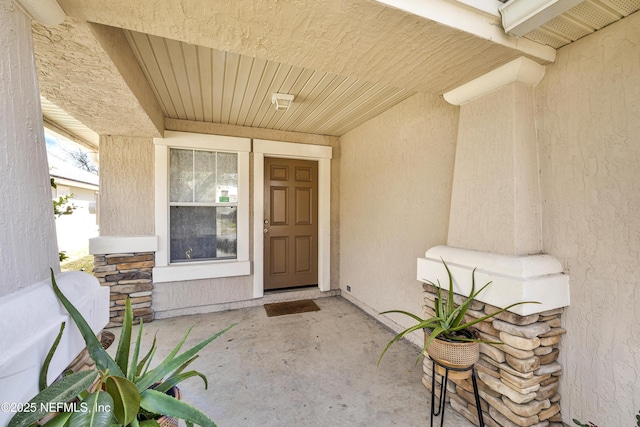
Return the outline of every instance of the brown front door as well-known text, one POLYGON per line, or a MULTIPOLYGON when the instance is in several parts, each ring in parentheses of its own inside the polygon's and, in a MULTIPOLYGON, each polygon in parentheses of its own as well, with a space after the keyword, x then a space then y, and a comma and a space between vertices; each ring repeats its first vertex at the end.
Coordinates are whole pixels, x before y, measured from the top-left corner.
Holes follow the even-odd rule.
POLYGON ((318 284, 318 226, 317 191, 318 163, 313 161, 273 158, 265 158, 264 217, 264 289, 279 289, 318 284))

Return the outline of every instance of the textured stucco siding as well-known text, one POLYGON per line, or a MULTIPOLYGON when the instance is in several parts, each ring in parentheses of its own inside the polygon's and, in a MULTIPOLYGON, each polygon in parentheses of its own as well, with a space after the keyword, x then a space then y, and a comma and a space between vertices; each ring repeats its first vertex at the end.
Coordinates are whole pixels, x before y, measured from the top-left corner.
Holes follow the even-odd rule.
POLYGON ((0 297, 34 284, 49 277, 49 268, 59 269, 49 175, 33 51, 30 19, 10 0, 0 0, 0 193, 2 197, 0 208, 0 297))
MULTIPOLYGON (((416 279, 416 259, 423 256, 430 247, 446 243, 458 119, 458 108, 446 103, 442 98, 419 93, 342 137, 341 143, 340 228, 340 283, 343 294, 348 294, 375 310, 401 309, 421 313, 422 287, 416 279), (346 286, 351 286, 351 292, 346 292, 346 286)), ((393 320, 406 323, 406 319, 398 317, 393 320)))
POLYGON ((110 136, 101 136, 100 142, 101 156, 100 191, 99 196, 100 236, 129 235, 151 235, 155 234, 154 219, 154 147, 152 138, 133 138, 110 136))
POLYGON ((110 29, 73 19, 68 17, 63 24, 49 27, 34 22, 33 27, 34 42, 41 95, 100 135, 117 135, 147 137, 161 136, 163 115, 153 93, 121 31, 116 29, 110 29))
POLYGON ((448 245, 468 249, 514 255, 525 255, 540 252, 542 248, 540 218, 540 207, 536 136, 534 122, 534 93, 532 87, 519 84, 510 84, 461 106, 456 155, 448 240, 448 245))
POLYGON ((640 261, 640 79, 640 13, 623 20, 558 51, 557 63, 547 67, 546 76, 536 90, 543 204, 543 238, 546 251, 560 259, 571 276, 571 305, 566 312, 566 335, 561 353, 565 372, 561 379, 562 406, 566 423, 575 418, 592 421, 598 425, 613 426, 633 425, 640 406, 640 285, 638 278, 640 261))

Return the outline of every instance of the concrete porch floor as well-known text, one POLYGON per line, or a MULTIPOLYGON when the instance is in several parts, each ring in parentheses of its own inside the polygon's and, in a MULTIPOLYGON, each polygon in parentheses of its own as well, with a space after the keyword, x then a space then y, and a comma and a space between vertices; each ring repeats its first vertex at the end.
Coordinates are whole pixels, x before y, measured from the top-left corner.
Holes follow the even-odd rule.
MULTIPOLYGON (((237 325, 207 346, 191 366, 206 375, 209 381, 209 389, 205 390, 200 378, 191 378, 180 385, 184 400, 202 410, 220 426, 391 426, 424 426, 429 424, 429 391, 421 384, 421 364, 415 365, 418 348, 406 341, 398 342, 387 352, 379 367, 375 364, 383 348, 393 336, 392 332, 342 297, 329 297, 315 300, 321 311, 268 318, 262 306, 222 312, 159 320, 145 326, 143 348, 146 353, 156 332, 158 341, 157 362, 169 352, 191 325, 195 325, 183 348, 187 349, 199 341, 233 323, 237 325)), ((447 406, 445 427, 463 427, 473 425, 447 406)))

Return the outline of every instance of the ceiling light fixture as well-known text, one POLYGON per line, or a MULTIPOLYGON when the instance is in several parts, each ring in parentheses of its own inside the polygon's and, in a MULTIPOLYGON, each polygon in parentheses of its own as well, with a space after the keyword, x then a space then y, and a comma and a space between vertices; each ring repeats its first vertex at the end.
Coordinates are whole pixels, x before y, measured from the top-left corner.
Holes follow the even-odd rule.
POLYGON ((273 93, 272 98, 272 103, 277 111, 287 111, 290 107, 294 99, 294 95, 277 93, 273 93))

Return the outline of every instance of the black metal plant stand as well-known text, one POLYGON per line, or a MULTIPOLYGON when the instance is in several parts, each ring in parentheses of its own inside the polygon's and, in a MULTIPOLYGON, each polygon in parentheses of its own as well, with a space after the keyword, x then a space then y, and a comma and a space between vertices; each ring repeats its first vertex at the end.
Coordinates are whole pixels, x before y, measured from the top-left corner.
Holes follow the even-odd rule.
POLYGON ((432 364, 432 378, 431 401, 431 409, 430 426, 433 427, 433 420, 434 416, 440 416, 441 422, 439 427, 443 427, 444 419, 444 413, 448 378, 450 370, 460 372, 471 370, 471 375, 473 387, 476 406, 478 414, 479 423, 479 427, 483 427, 485 426, 483 418, 477 384, 475 365, 464 368, 456 368, 447 366, 440 363, 429 357, 433 363, 432 364), (435 368, 437 364, 446 371, 441 384, 441 392, 438 398, 438 406, 436 411, 435 405, 436 393, 435 377, 436 373, 435 368))

